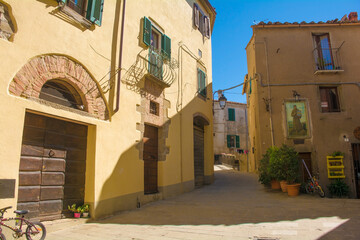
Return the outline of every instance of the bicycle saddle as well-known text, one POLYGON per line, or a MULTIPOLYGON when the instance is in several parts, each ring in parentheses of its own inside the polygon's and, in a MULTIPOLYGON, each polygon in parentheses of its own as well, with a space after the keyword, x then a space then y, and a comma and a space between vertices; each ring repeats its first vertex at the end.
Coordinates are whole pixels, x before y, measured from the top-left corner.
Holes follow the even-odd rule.
POLYGON ((29 212, 28 210, 16 210, 13 212, 19 215, 23 215, 29 212))

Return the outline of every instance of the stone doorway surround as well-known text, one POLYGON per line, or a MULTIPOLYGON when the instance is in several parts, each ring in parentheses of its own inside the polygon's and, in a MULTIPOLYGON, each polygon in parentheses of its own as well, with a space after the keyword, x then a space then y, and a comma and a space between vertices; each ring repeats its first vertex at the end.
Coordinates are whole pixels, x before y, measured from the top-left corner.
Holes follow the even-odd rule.
POLYGON ((34 100, 39 100, 39 96, 43 85, 49 80, 57 79, 62 80, 72 85, 78 92, 82 98, 85 106, 84 110, 94 117, 104 120, 108 119, 109 114, 107 103, 101 89, 95 79, 87 70, 84 66, 66 56, 53 54, 51 55, 43 55, 35 57, 27 62, 16 74, 9 86, 9 90, 10 94, 34 100))

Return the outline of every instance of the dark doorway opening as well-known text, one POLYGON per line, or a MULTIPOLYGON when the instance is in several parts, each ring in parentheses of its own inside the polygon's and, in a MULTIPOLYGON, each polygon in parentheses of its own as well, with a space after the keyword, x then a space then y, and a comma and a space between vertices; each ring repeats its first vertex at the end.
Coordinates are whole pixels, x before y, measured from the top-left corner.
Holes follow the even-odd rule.
POLYGON ((144 168, 144 193, 149 194, 158 193, 158 128, 153 126, 147 125, 145 123, 144 140, 144 148, 143 152, 144 168))
POLYGON ((357 198, 360 198, 360 144, 358 143, 353 143, 352 145, 352 149, 354 168, 354 172, 356 188, 356 194, 357 198))

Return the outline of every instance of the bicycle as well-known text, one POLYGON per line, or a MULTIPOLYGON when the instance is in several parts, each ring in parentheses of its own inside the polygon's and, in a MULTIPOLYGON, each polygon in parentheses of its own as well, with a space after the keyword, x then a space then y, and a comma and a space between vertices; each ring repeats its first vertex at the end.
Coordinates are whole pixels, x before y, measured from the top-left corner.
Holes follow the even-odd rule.
POLYGON ((17 214, 15 218, 3 218, 4 214, 7 210, 12 208, 11 206, 0 209, 0 240, 6 240, 5 236, 2 232, 2 228, 3 226, 8 228, 14 232, 12 235, 15 239, 19 238, 25 235, 27 240, 44 240, 46 235, 46 229, 44 225, 42 223, 38 222, 32 222, 24 218, 24 215, 28 213, 28 210, 17 210, 13 212, 17 214), (5 223, 5 222, 9 222, 11 221, 15 221, 15 227, 10 226, 5 223), (26 225, 27 226, 25 231, 22 230, 22 227, 26 225))
POLYGON ((311 193, 318 192, 318 193, 322 199, 323 198, 325 197, 325 194, 323 190, 315 176, 313 177, 310 173, 304 160, 302 158, 302 161, 306 169, 309 176, 309 180, 305 187, 305 189, 307 193, 311 193))

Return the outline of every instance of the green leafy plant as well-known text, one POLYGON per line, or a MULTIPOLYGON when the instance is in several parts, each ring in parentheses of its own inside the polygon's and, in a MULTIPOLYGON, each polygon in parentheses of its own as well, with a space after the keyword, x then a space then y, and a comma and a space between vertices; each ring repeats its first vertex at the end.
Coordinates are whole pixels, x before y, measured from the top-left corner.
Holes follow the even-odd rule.
POLYGON ((72 206, 68 205, 68 210, 75 213, 82 213, 82 206, 76 206, 76 204, 75 204, 70 205, 72 206))
POLYGON ((259 182, 260 182, 265 185, 267 185, 271 183, 272 177, 271 178, 269 167, 270 155, 272 151, 272 148, 269 148, 263 156, 263 157, 260 161, 258 170, 259 172, 259 182))
POLYGON ((298 156, 298 154, 295 149, 286 145, 283 145, 279 148, 275 146, 268 148, 266 153, 260 161, 259 170, 259 181, 263 184, 268 184, 272 180, 279 180, 277 181, 285 180, 289 183, 295 183, 299 182, 300 174, 300 166, 298 156))
POLYGON ((332 197, 333 196, 340 197, 344 197, 349 196, 350 189, 348 185, 342 180, 340 179, 336 179, 335 181, 331 182, 331 184, 327 186, 328 189, 332 197))
POLYGON ((334 151, 331 155, 332 157, 343 156, 345 155, 343 152, 339 151, 334 151))
POLYGON ((284 144, 283 144, 281 148, 279 150, 279 154, 281 157, 281 165, 285 180, 290 184, 298 183, 300 180, 300 164, 298 154, 293 147, 288 146, 284 144))
POLYGON ((89 212, 89 204, 85 204, 83 205, 82 205, 81 209, 82 207, 82 213, 87 212, 89 212))

